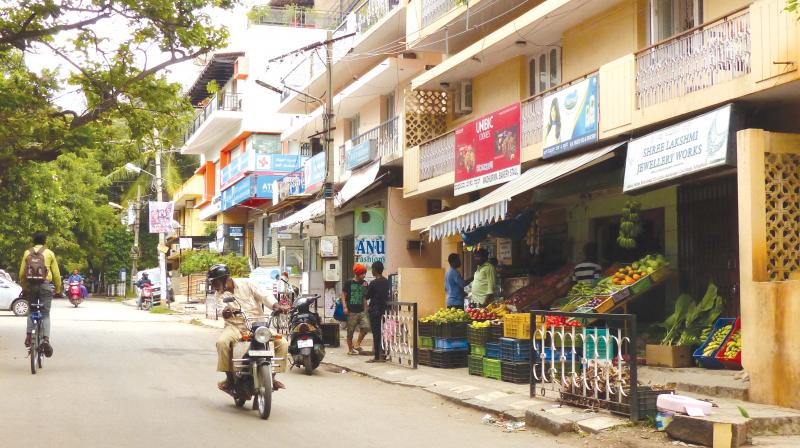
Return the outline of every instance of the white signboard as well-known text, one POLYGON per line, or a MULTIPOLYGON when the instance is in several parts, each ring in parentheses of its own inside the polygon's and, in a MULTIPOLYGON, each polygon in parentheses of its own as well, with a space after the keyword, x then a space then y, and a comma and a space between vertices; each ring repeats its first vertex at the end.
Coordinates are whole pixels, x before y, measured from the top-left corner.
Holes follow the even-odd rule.
POLYGON ((512 265, 513 247, 513 243, 511 239, 505 238, 497 238, 497 259, 499 264, 508 266, 512 265))
POLYGON ((188 249, 192 249, 192 238, 188 237, 183 237, 179 238, 179 248, 182 250, 188 249))
POLYGON ((729 136, 731 113, 731 105, 719 109, 650 134, 629 143, 628 148, 624 180, 624 191, 626 192, 729 163, 728 157, 729 136))
POLYGON ((172 223, 174 211, 174 202, 159 202, 149 201, 149 233, 168 233, 172 231, 172 223))

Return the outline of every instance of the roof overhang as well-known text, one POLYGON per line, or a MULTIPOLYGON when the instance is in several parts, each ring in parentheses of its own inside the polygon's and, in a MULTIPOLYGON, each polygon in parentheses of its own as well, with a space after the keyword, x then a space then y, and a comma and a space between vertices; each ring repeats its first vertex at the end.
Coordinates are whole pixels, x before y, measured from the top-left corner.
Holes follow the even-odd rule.
POLYGON ((210 95, 205 87, 213 80, 221 87, 234 75, 235 63, 238 58, 244 56, 245 52, 227 52, 225 53, 215 53, 200 73, 195 81, 188 90, 186 94, 192 105, 196 105, 210 95))

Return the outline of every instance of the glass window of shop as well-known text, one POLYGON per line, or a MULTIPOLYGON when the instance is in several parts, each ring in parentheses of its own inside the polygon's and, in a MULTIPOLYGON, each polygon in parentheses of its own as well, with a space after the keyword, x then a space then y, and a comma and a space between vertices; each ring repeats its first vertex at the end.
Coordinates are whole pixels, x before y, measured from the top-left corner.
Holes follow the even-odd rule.
POLYGON ((280 135, 272 134, 253 134, 247 138, 246 151, 254 151, 259 154, 278 154, 282 152, 280 135))

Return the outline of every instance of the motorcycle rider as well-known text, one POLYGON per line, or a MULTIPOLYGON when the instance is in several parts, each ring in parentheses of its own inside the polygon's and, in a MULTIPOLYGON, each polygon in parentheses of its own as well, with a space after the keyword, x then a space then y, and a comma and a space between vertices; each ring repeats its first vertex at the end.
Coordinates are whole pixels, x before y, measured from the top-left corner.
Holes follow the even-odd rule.
POLYGON ((74 282, 80 283, 81 298, 88 298, 88 291, 84 283, 84 279, 79 273, 79 269, 74 269, 70 275, 67 280, 67 284, 74 282))
MULTIPOLYGON (((149 278, 147 273, 142 273, 140 280, 138 280, 134 285, 140 289, 144 287, 144 286, 148 286, 152 287, 152 282, 149 278)), ((140 295, 137 299, 137 307, 141 306, 142 300, 142 295, 140 291, 140 295)))
MULTIPOLYGON (((235 309, 222 301, 225 296, 232 295, 237 299, 243 310, 251 319, 265 316, 262 309, 266 308, 276 311, 287 312, 288 308, 282 306, 272 295, 265 292, 258 283, 246 278, 232 278, 228 267, 224 264, 216 264, 209 269, 207 277, 215 293, 215 298, 218 307, 223 308, 222 316, 225 320, 225 326, 222 333, 216 343, 218 358, 217 371, 226 373, 226 380, 217 384, 220 390, 230 393, 233 386, 233 363, 232 359, 233 345, 241 339, 242 334, 250 330, 246 328, 243 316, 232 314, 235 309)), ((285 372, 287 363, 288 349, 288 343, 284 338, 274 340, 275 350, 275 357, 283 360, 273 373, 273 390, 285 388, 284 384, 277 380, 275 376, 278 371, 285 372)))

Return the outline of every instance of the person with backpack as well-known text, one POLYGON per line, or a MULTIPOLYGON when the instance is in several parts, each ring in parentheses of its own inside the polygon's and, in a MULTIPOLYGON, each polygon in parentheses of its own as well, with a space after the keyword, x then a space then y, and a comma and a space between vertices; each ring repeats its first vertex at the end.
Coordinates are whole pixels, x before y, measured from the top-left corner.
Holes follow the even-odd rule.
MULTIPOLYGON (((19 274, 20 283, 30 303, 40 303, 45 307, 42 311, 43 337, 42 351, 47 358, 52 357, 53 349, 50 343, 50 309, 54 296, 62 297, 62 280, 55 254, 45 247, 46 235, 40 231, 33 235, 33 247, 25 252, 22 258, 19 274)), ((33 321, 28 318, 25 346, 30 347, 33 328, 33 321)))

